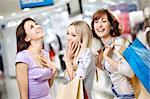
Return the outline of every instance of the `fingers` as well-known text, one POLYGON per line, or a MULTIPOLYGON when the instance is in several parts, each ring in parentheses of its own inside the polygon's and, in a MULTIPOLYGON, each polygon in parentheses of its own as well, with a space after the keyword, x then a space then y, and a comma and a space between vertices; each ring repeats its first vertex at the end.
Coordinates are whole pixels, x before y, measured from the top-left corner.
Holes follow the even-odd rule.
POLYGON ((50 59, 43 55, 41 55, 41 64, 45 67, 53 69, 53 70, 56 69, 56 64, 50 60, 50 59))
POLYGON ((77 48, 77 42, 72 42, 71 45, 71 50, 73 50, 77 48))
POLYGON ((41 63, 42 65, 47 67, 47 60, 43 57, 41 55, 41 63))
POLYGON ((76 51, 77 50, 78 50, 80 46, 79 45, 76 41, 74 44, 74 46, 72 50, 74 54, 76 51))
POLYGON ((41 60, 42 62, 41 63, 45 66, 47 67, 51 61, 50 62, 49 58, 45 57, 46 56, 41 55, 41 60))
POLYGON ((113 49, 115 45, 114 43, 110 45, 110 48, 113 49))
POLYGON ((114 44, 110 44, 112 45, 107 45, 104 47, 104 51, 106 48, 108 50, 109 49, 110 50, 114 48, 114 44))
POLYGON ((80 50, 81 45, 77 42, 69 42, 71 43, 67 43, 69 44, 66 51, 64 55, 64 57, 67 61, 69 58, 69 60, 73 58, 74 57, 75 57, 77 51, 80 50))
POLYGON ((102 49, 100 49, 97 51, 99 55, 103 50, 103 47, 102 49))
POLYGON ((76 52, 80 52, 79 51, 81 47, 81 45, 79 44, 77 44, 76 52))
POLYGON ((44 62, 48 61, 47 60, 47 58, 43 55, 41 55, 41 60, 44 62))
POLYGON ((43 62, 41 64, 46 67, 47 67, 47 63, 43 62))
POLYGON ((71 42, 70 47, 71 52, 75 46, 75 42, 71 42))
POLYGON ((69 46, 68 45, 68 50, 72 52, 72 55, 78 48, 79 47, 80 47, 78 43, 79 42, 71 42, 69 46))
POLYGON ((106 45, 104 48, 105 50, 110 49, 110 45, 106 45))

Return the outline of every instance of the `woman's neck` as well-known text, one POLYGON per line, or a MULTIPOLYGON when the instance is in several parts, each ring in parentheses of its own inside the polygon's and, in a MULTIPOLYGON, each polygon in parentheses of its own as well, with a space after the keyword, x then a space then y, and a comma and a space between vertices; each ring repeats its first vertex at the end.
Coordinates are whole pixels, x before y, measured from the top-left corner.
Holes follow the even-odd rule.
POLYGON ((37 42, 32 41, 30 47, 29 45, 28 51, 29 49, 31 53, 39 55, 37 54, 41 54, 42 49, 43 45, 43 44, 44 43, 40 42, 35 41, 37 42))
POLYGON ((111 36, 108 36, 104 38, 101 38, 103 44, 106 45, 113 39, 115 38, 111 36))

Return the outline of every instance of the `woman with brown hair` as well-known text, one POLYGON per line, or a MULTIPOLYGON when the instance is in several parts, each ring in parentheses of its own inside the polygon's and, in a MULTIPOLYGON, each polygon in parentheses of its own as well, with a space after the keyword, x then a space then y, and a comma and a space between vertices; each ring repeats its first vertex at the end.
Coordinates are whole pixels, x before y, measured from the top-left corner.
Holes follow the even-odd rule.
POLYGON ((102 58, 100 59, 100 63, 99 63, 102 69, 107 73, 111 80, 112 84, 112 89, 115 98, 124 99, 133 99, 134 97, 134 92, 133 87, 130 81, 131 76, 132 78, 133 72, 128 64, 124 59, 119 53, 119 49, 123 46, 126 46, 125 40, 123 38, 119 37, 121 34, 119 27, 119 23, 118 22, 112 14, 106 9, 100 9, 102 10, 98 10, 93 16, 91 26, 92 24, 92 29, 94 37, 100 40, 103 44, 103 48, 101 49, 100 50, 100 56, 102 53, 102 58))
POLYGON ((54 76, 56 71, 56 67, 55 63, 51 62, 49 58, 49 54, 45 51, 43 49, 43 42, 44 32, 42 28, 32 19, 31 18, 27 18, 23 20, 17 28, 16 32, 17 42, 17 46, 16 65, 16 76, 19 88, 20 95, 20 99, 52 99, 52 97, 50 95, 50 86, 52 86, 53 80, 55 76, 54 76))

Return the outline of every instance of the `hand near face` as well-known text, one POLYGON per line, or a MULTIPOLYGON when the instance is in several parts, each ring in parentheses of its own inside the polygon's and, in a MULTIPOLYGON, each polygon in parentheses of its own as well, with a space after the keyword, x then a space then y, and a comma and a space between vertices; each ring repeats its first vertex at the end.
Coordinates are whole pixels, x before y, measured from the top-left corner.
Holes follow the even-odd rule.
POLYGON ((76 42, 69 42, 67 48, 66 52, 64 56, 65 60, 72 60, 74 56, 76 51, 80 48, 80 44, 79 44, 76 42))

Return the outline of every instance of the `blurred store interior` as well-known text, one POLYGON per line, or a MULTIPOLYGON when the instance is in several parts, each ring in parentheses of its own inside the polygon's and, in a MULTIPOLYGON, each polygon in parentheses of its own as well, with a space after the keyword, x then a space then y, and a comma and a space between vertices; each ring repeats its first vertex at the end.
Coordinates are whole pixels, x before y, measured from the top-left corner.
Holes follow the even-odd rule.
MULTIPOLYGON (((137 31, 142 31, 143 23, 145 19, 150 17, 150 0, 48 0, 46 1, 51 1, 51 4, 45 5, 31 6, 25 6, 24 7, 23 2, 28 3, 30 0, 0 0, 0 99, 19 99, 19 93, 16 80, 15 69, 16 42, 16 35, 15 33, 17 25, 21 22, 24 18, 29 17, 33 18, 43 27, 46 34, 45 39, 44 37, 45 50, 50 51, 51 51, 51 47, 54 51, 54 54, 51 55, 51 57, 57 64, 58 71, 59 70, 57 75, 55 84, 57 85, 57 83, 65 82, 65 78, 63 76, 63 72, 65 69, 65 65, 63 59, 63 54, 65 49, 66 39, 65 41, 66 29, 68 25, 68 24, 76 20, 83 20, 87 22, 90 26, 91 20, 91 18, 94 12, 98 10, 103 8, 110 9, 114 13, 121 25, 123 29, 123 35, 128 37, 127 38, 132 41, 133 40, 135 36, 134 35, 139 32, 137 31)), ((41 1, 39 0, 32 0, 30 1, 32 2, 37 1, 41 1)), ((55 91, 51 94, 55 97, 55 91)))

